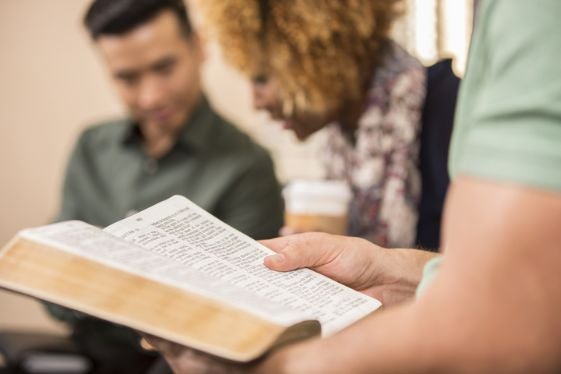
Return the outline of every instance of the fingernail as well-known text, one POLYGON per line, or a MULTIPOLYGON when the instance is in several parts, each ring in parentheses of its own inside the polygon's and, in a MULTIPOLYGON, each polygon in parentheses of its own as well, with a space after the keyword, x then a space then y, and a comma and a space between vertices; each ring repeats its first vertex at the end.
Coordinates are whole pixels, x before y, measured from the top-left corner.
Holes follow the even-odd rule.
POLYGON ((278 264, 282 264, 285 260, 285 256, 281 254, 275 254, 271 256, 270 255, 270 260, 278 264))

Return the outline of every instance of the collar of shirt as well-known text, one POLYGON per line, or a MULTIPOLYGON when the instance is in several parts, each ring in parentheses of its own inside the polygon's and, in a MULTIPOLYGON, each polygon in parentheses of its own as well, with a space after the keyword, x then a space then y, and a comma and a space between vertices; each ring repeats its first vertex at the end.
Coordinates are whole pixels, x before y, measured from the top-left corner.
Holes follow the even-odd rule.
MULTIPOLYGON (((190 152, 202 152, 205 148, 209 148, 213 140, 213 127, 215 115, 206 97, 202 95, 198 103, 178 134, 177 141, 173 148, 178 147, 190 152)), ((124 128, 122 136, 122 141, 124 145, 140 144, 143 137, 137 122, 131 120, 124 128)))

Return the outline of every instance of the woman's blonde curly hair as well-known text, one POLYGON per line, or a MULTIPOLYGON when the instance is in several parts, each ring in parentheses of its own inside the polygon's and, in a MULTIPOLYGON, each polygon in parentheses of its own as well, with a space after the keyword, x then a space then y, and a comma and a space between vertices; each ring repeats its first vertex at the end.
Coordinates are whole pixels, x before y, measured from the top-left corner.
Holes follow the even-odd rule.
POLYGON ((342 99, 353 99, 360 98, 364 89, 365 80, 369 79, 379 61, 393 21, 400 12, 401 0, 201 0, 200 4, 210 33, 216 37, 221 45, 226 59, 250 78, 263 75, 275 77, 280 85, 284 99, 301 109, 321 111, 337 108, 342 99))

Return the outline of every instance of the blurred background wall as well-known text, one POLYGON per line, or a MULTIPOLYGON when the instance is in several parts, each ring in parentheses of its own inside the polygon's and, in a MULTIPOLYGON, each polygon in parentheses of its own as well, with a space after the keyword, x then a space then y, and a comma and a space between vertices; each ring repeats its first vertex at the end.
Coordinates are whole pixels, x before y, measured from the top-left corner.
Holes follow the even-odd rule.
MULTIPOLYGON (((55 213, 59 202, 59 192, 67 157, 79 132, 91 122, 121 115, 124 111, 111 87, 102 65, 81 25, 81 18, 90 0, 1 0, 0 6, 0 245, 6 243, 19 229, 47 223, 55 213)), ((225 64, 216 45, 210 43, 207 47, 207 62, 204 73, 204 81, 207 93, 217 109, 249 133, 272 152, 277 168, 277 172, 282 181, 297 177, 321 177, 321 172, 315 156, 322 134, 317 134, 304 144, 297 143, 291 134, 284 132, 263 114, 252 111, 249 87, 242 77, 225 64)), ((428 65, 443 56, 455 56, 457 71, 462 73, 471 30, 473 0, 407 0, 408 11, 395 29, 395 38, 428 65)), ((46 317, 37 303, 28 299, 0 291, 0 328, 19 328, 63 332, 64 328, 46 317)), ((195 23, 205 22, 198 17, 195 7, 192 11, 195 23)))

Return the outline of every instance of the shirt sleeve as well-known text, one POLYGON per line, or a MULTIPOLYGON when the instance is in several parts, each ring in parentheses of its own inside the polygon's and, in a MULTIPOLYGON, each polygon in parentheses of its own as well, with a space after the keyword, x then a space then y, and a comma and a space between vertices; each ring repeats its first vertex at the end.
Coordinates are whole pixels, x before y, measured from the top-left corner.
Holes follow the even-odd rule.
MULTIPOLYGON (((530 1, 520 0, 494 0, 485 4, 486 14, 480 14, 481 20, 475 35, 468 70, 463 85, 457 116, 459 121, 458 158, 452 170, 454 175, 461 174, 549 189, 561 190, 561 107, 561 23, 557 20, 561 10, 561 2, 557 0, 530 1)), ((417 290, 417 297, 421 297, 435 277, 442 262, 442 256, 428 262, 424 269, 423 278, 417 290)))
POLYGON ((454 175, 463 174, 547 189, 561 190, 561 99, 561 24, 558 19, 561 12, 561 2, 557 0, 528 1, 522 0, 497 0, 486 9, 490 12, 482 20, 478 52, 470 57, 470 63, 481 68, 471 71, 468 65, 465 102, 472 104, 461 109, 461 116, 469 119, 469 123, 461 123, 470 129, 461 135, 462 148, 452 169, 454 175))
POLYGON ((283 224, 284 205, 282 200, 280 186, 275 175, 273 162, 266 151, 255 146, 256 153, 246 159, 245 167, 241 168, 239 176, 228 189, 217 210, 217 214, 223 221, 256 240, 272 238, 279 235, 279 231, 283 224))
POLYGON ((421 281, 418 286, 416 292, 416 297, 418 298, 422 296, 426 291, 429 286, 433 281, 437 274, 442 263, 443 256, 438 256, 428 261, 425 265, 423 269, 423 273, 421 281))
POLYGON ((71 154, 66 168, 62 190, 60 208, 54 220, 55 222, 59 222, 69 220, 79 220, 83 218, 80 212, 77 191, 77 184, 80 172, 80 170, 84 168, 84 156, 86 149, 86 139, 85 134, 82 134, 78 140, 71 154))

